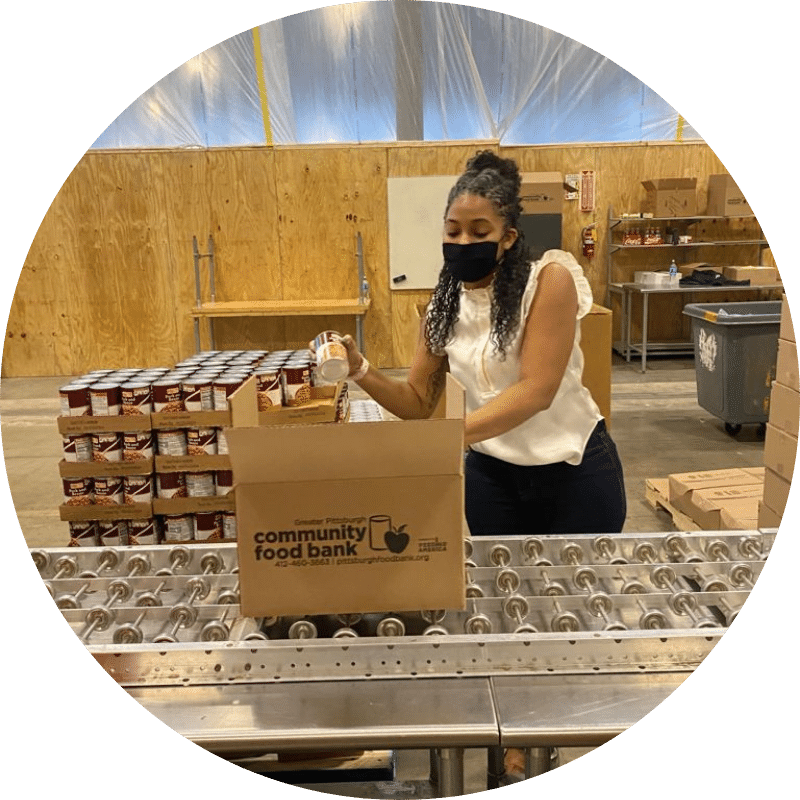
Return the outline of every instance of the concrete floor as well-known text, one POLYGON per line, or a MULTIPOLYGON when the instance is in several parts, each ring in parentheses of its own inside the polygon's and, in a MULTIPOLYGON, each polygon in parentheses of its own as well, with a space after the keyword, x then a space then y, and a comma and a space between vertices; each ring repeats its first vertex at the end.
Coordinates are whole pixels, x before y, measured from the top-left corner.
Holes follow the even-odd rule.
MULTIPOLYGON (((691 358, 650 359, 647 373, 641 373, 638 365, 613 356, 611 433, 617 444, 624 467, 628 497, 626 532, 672 531, 671 518, 652 509, 645 499, 645 479, 665 477, 670 473, 762 465, 763 439, 757 426, 746 426, 735 439, 725 432, 724 424, 697 405, 694 362, 691 358)), ((57 508, 61 500, 61 485, 56 464, 61 457, 61 439, 54 420, 59 412, 58 387, 67 381, 64 375, 56 377, 3 379, 0 383, 0 429, 9 485, 22 532, 28 547, 61 547, 69 541, 67 523, 60 521, 57 508)), ((397 778, 400 782, 422 780, 428 776, 429 754, 422 751, 401 751, 398 755, 397 778)), ((486 752, 477 750, 466 752, 466 794, 481 791, 486 788, 486 752)), ((561 765, 583 754, 587 749, 569 748, 558 752, 561 765)), ((318 791, 368 797, 375 797, 375 788, 358 795, 349 784, 345 792, 315 786, 318 791)), ((364 396, 353 386, 352 397, 364 396)), ((403 370, 389 372, 402 376, 403 370)))

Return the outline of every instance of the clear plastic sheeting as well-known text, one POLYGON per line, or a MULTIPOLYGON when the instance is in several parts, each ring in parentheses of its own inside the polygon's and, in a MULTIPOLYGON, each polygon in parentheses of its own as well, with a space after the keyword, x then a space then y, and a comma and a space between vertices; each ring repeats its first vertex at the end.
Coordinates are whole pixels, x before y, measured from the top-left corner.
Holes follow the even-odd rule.
POLYGON ((495 139, 504 144, 653 141, 700 138, 669 104, 639 80, 606 57, 559 33, 515 17, 465 5, 399 2, 359 2, 327 7, 287 17, 225 40, 175 69, 133 102, 94 143, 93 148, 208 147, 275 144, 387 142, 401 140, 445 141, 495 139))

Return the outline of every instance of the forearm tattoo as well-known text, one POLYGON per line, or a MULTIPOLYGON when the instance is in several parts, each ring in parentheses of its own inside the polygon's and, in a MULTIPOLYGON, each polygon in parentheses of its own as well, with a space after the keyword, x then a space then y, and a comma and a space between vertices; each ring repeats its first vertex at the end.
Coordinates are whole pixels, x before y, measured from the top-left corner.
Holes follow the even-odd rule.
POLYGON ((444 386, 448 369, 447 361, 443 359, 435 371, 429 375, 427 383, 427 391, 425 401, 425 412, 431 413, 439 399, 444 386))

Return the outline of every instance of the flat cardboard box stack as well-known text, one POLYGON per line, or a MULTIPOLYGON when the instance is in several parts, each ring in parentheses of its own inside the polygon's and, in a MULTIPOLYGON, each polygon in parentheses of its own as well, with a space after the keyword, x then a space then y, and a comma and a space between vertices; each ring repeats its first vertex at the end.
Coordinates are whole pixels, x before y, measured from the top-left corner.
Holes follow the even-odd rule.
POLYGON ((761 468, 736 468, 689 473, 678 473, 669 475, 669 501, 673 507, 693 520, 702 530, 745 530, 756 528, 760 500, 762 495, 765 469, 761 468))
POLYGON ((764 455, 765 474, 763 498, 759 508, 758 521, 760 527, 776 527, 780 524, 787 501, 795 463, 798 441, 798 422, 800 418, 800 374, 798 370, 797 346, 788 303, 784 294, 779 334, 776 379, 772 386, 770 398, 770 411, 765 440, 764 455))
MULTIPOLYGON (((234 477, 241 606, 243 616, 270 616, 394 612, 433 609, 465 609, 463 493, 464 390, 449 374, 444 394, 431 419, 422 420, 366 422, 341 425, 236 425, 236 416, 226 435, 234 477)), ((234 412, 237 404, 237 393, 229 401, 234 412)))

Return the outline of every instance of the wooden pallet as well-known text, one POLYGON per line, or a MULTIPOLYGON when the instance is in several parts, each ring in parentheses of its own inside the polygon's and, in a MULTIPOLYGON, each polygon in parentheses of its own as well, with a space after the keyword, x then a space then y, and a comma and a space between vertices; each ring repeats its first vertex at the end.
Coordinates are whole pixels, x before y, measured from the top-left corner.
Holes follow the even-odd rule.
POLYGON ((673 525, 676 530, 687 531, 698 531, 703 529, 688 516, 674 507, 669 501, 669 478, 652 478, 646 480, 646 489, 645 496, 648 503, 655 511, 663 511, 671 517, 673 525))

